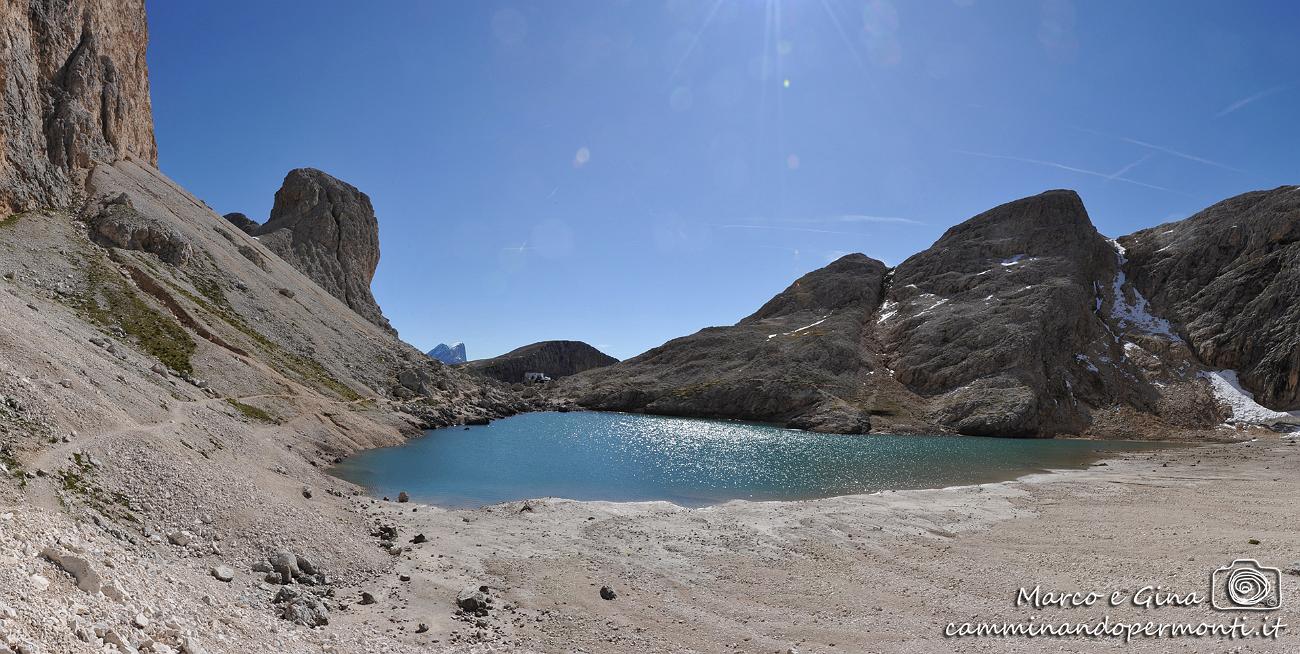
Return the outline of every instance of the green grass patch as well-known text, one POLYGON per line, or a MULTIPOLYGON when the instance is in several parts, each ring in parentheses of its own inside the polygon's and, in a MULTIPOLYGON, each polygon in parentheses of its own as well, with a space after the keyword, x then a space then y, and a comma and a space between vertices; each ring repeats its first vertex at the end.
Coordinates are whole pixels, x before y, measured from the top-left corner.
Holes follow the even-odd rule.
POLYGON ((165 283, 176 292, 182 295, 204 312, 220 320, 249 338, 265 356, 265 360, 280 373, 300 381, 314 388, 328 392, 345 401, 354 401, 362 398, 353 389, 334 378, 319 362, 286 350, 266 337, 246 323, 243 318, 230 304, 220 287, 209 280, 206 284, 191 276, 191 281, 202 296, 197 295, 178 285, 164 279, 165 283))
MULTIPOLYGON (((87 456, 80 453, 74 453, 74 466, 59 471, 57 475, 65 494, 77 496, 103 515, 138 523, 137 517, 132 513, 130 503, 127 497, 121 493, 115 492, 110 493, 95 485, 90 479, 95 471, 95 467, 87 456)), ((59 501, 69 508, 63 497, 59 501)))
POLYGON ((233 398, 225 398, 228 403, 248 419, 273 424, 280 424, 280 420, 264 410, 241 402, 233 398))
POLYGON ((178 322, 148 305, 131 286, 99 262, 91 262, 87 270, 87 279, 90 293, 80 307, 91 321, 105 327, 120 326, 125 333, 136 341, 142 349, 176 372, 186 374, 193 372, 191 358, 197 347, 195 342, 178 322))
POLYGON ((16 224, 19 220, 22 214, 14 214, 0 220, 0 228, 9 227, 16 224))

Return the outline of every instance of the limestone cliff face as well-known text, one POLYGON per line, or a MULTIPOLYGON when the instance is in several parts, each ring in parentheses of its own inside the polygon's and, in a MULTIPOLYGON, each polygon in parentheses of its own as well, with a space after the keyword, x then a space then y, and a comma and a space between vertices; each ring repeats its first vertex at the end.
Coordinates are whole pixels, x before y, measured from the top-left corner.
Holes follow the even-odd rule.
POLYGON ((5 110, 0 113, 0 211, 15 212, 47 207, 69 207, 83 195, 84 180, 95 161, 111 162, 130 157, 152 166, 157 163, 146 60, 147 24, 143 0, 8 0, 0 14, 0 84, 3 88, 5 110))
POLYGON ((1154 310, 1175 322, 1200 359, 1211 367, 1236 369, 1244 385, 1255 394, 1255 399, 1269 408, 1286 411, 1300 409, 1300 186, 1286 186, 1271 190, 1246 193, 1218 203, 1185 220, 1140 231, 1118 240, 1127 249, 1128 267, 1136 286, 1148 297, 1154 310))
POLYGON ((253 232, 263 244, 367 320, 389 331, 393 331, 371 294, 370 287, 380 256, 377 219, 368 196, 352 186, 319 170, 303 168, 290 171, 276 194, 269 220, 253 232))
POLYGON ((554 379, 569 376, 588 370, 615 364, 618 360, 581 341, 545 341, 518 348, 506 354, 492 358, 469 362, 468 369, 506 383, 522 382, 526 372, 540 372, 554 379))

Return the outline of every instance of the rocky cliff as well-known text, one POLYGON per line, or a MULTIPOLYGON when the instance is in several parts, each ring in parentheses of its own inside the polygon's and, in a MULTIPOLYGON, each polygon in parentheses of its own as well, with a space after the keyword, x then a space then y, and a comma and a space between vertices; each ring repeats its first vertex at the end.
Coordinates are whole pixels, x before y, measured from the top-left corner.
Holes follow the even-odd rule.
POLYGON ((618 360, 601 352, 589 344, 578 341, 544 341, 518 348, 498 357, 473 361, 467 366, 469 370, 506 383, 522 382, 526 372, 540 372, 553 379, 569 376, 581 372, 614 364, 618 360))
POLYGON ((452 365, 464 363, 467 361, 466 349, 464 343, 459 342, 449 346, 444 343, 440 343, 428 352, 427 355, 440 361, 445 364, 452 365))
MULTIPOLYGON (((770 421, 823 431, 951 432, 974 435, 1035 436, 1078 433, 1102 437, 1161 437, 1212 429, 1233 415, 1204 375, 1231 360, 1205 360, 1204 336, 1183 340, 1184 326, 1207 318, 1193 310, 1164 319, 1161 308, 1174 301, 1150 272, 1146 254, 1126 256, 1125 248, 1096 232, 1079 197, 1071 191, 1050 191, 995 207, 950 229, 931 247, 891 269, 861 255, 852 255, 806 276, 735 326, 706 329, 609 368, 582 374, 559 385, 558 393, 591 408, 770 421)), ((1290 242, 1285 225, 1290 200, 1260 206, 1255 251, 1243 240, 1240 253, 1223 259, 1267 267, 1253 252, 1276 249, 1290 242)), ((1238 357, 1258 356, 1258 369, 1274 383, 1272 394, 1248 375, 1245 380, 1265 404, 1286 393, 1297 367, 1245 346, 1243 337, 1231 351, 1238 357)), ((1257 274, 1274 285, 1276 302, 1287 295, 1286 276, 1257 274)), ((1291 333, 1265 322, 1285 353, 1291 333)), ((1211 248, 1212 224, 1199 241, 1211 248)), ((1236 281, 1217 295, 1233 296, 1236 281)), ((1290 309, 1275 313, 1279 324, 1290 309)))
POLYGON ((1184 220, 1147 229, 1118 240, 1126 250, 1133 282, 1149 300, 1153 311, 1172 320, 1202 362, 1213 368, 1235 369, 1245 387, 1266 407, 1288 411, 1300 409, 1300 186, 1287 186, 1268 191, 1248 192, 1216 204, 1184 220))
POLYGON ((153 130, 146 59, 147 27, 142 0, 13 0, 0 11, 0 82, 3 86, 4 109, 0 114, 0 210, 10 213, 39 208, 70 207, 81 199, 83 182, 96 161, 111 162, 130 157, 148 165, 155 165, 157 157, 153 130))
POLYGON ((352 186, 316 169, 302 168, 289 171, 276 195, 270 218, 252 232, 263 244, 364 318, 389 331, 393 331, 371 294, 370 287, 380 256, 377 219, 368 196, 352 186))
POLYGON ((701 417, 734 418, 779 422, 826 431, 861 432, 871 428, 866 404, 870 401, 859 380, 872 370, 869 353, 862 348, 863 339, 870 337, 868 317, 880 303, 887 270, 885 264, 860 254, 847 255, 826 267, 805 275, 753 314, 731 327, 713 327, 672 341, 616 365, 590 371, 563 382, 559 390, 589 408, 701 417))

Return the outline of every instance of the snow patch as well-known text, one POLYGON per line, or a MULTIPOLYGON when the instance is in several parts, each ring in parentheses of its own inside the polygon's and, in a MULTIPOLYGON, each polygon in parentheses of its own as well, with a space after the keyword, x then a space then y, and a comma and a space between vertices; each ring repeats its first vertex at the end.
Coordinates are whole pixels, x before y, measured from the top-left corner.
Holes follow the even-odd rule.
MULTIPOLYGON (((916 316, 920 316, 948 302, 950 300, 947 298, 941 298, 930 306, 916 314, 916 316)), ((932 295, 929 297, 933 297, 932 295)))
POLYGON ((1026 255, 1022 254, 1018 254, 999 262, 1001 266, 1006 267, 1014 266, 1021 263, 1026 263, 1034 261, 1038 258, 1036 257, 1032 257, 1026 258, 1026 255))
POLYGON ((1091 371, 1095 373, 1100 373, 1099 369, 1092 363, 1088 356, 1081 354, 1076 354, 1075 359, 1085 364, 1087 368, 1091 371))
POLYGON ((1229 423, 1268 425, 1287 424, 1300 425, 1300 411, 1286 412, 1274 411, 1256 403, 1252 393, 1242 387, 1234 369, 1201 373, 1209 382, 1215 397, 1229 405, 1233 411, 1229 423))
POLYGON ((881 305, 881 314, 877 320, 877 324, 883 323, 893 316, 897 314, 897 304, 891 301, 887 300, 881 305))
POLYGON ((824 323, 829 316, 830 315, 824 316, 819 320, 813 323, 788 332, 773 334, 766 336, 769 339, 779 336, 790 336, 824 323))
POLYGON ((1123 267, 1127 261, 1125 248, 1116 241, 1110 240, 1117 253, 1117 270, 1112 289, 1113 297, 1112 316, 1116 321, 1120 328, 1134 328, 1149 334, 1164 336, 1176 342, 1181 342, 1180 338, 1165 319, 1154 316, 1149 312, 1147 299, 1134 287, 1133 291, 1134 301, 1131 305, 1125 295, 1123 288, 1127 280, 1123 267))

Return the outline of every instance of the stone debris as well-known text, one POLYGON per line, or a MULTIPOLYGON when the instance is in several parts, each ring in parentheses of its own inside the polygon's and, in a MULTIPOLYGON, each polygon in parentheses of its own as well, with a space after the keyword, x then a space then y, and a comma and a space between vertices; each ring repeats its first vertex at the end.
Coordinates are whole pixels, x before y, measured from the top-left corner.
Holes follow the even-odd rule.
POLYGON ((234 569, 226 565, 218 565, 210 568, 210 574, 215 578, 220 581, 229 583, 233 581, 235 574, 234 569))
POLYGON ((101 577, 84 557, 69 553, 55 547, 51 546, 45 548, 42 552, 42 556, 73 576, 79 589, 88 593, 95 594, 100 592, 102 583, 101 577))

